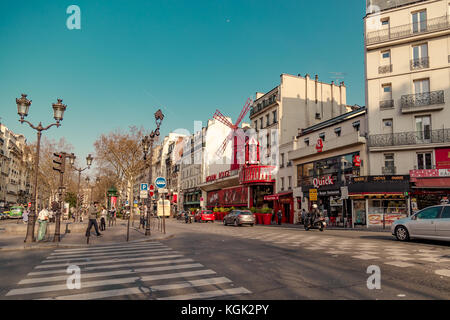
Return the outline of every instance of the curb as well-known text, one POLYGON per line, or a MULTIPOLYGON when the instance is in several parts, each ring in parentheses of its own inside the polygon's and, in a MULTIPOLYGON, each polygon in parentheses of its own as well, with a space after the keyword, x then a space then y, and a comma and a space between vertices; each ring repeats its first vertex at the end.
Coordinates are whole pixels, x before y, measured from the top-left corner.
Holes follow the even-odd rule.
MULTIPOLYGON (((373 229, 360 229, 346 228, 326 227, 325 231, 326 230, 331 230, 336 231, 334 230, 343 231, 348 231, 365 232, 386 233, 390 233, 390 229, 381 230, 373 229)), ((304 230, 303 226, 289 226, 267 225, 254 225, 256 226, 266 228, 272 228, 276 229, 277 228, 289 230, 295 230, 297 229, 304 230)))
MULTIPOLYGON (((81 244, 75 244, 47 243, 27 245, 10 246, 0 247, 0 252, 12 251, 23 250, 41 250, 57 248, 85 248, 97 246, 116 244, 122 244, 127 242, 105 242, 105 243, 93 245, 81 244)), ((156 241, 167 240, 175 237, 175 234, 165 236, 148 239, 145 239, 129 241, 128 243, 139 243, 156 241)))

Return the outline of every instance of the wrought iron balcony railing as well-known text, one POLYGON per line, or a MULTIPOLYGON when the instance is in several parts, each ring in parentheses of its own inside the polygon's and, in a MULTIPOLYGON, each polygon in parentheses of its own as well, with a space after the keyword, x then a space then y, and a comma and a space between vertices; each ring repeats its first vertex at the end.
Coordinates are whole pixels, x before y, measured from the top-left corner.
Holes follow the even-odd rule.
POLYGON ((392 64, 387 65, 379 66, 378 71, 379 74, 391 73, 393 69, 393 68, 392 64))
POLYGON ((394 166, 390 166, 386 167, 382 167, 382 174, 385 175, 395 175, 396 173, 396 167, 394 166))
POLYGON ((446 14, 445 16, 443 16, 416 23, 411 23, 395 27, 374 31, 368 32, 366 36, 366 44, 370 45, 382 42, 404 38, 414 36, 420 34, 448 29, 450 26, 450 22, 449 18, 446 14))
POLYGON ((415 59, 410 60, 410 69, 413 70, 428 68, 429 68, 429 57, 425 57, 421 58, 415 59))
POLYGON ((382 110, 386 109, 390 109, 394 108, 394 100, 382 100, 384 101, 380 101, 380 109, 382 110))
POLYGON ((419 107, 438 104, 444 104, 444 90, 428 92, 414 94, 404 95, 401 98, 401 105, 402 109, 407 108, 419 107))
POLYGON ((450 143, 450 129, 437 129, 435 130, 416 131, 408 132, 404 132, 388 134, 380 134, 370 135, 368 141, 369 147, 384 147, 391 146, 414 145, 418 144, 441 143, 450 143))

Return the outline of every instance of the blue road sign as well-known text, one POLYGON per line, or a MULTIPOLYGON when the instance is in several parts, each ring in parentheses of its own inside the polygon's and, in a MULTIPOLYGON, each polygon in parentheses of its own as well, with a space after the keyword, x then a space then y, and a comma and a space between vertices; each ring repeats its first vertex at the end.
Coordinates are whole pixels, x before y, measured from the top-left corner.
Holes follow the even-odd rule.
POLYGON ((146 183, 141 183, 140 186, 140 190, 143 191, 147 191, 148 189, 148 184, 146 183))
POLYGON ((166 184, 166 179, 162 177, 158 177, 155 181, 155 183, 156 187, 161 188, 165 188, 166 184))

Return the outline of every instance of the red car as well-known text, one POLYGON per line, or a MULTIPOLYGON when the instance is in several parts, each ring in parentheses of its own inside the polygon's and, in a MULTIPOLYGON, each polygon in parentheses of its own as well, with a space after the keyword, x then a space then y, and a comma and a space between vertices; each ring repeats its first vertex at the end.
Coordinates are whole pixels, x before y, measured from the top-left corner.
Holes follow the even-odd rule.
POLYGON ((213 212, 209 210, 203 210, 201 211, 200 211, 195 215, 194 220, 196 222, 205 222, 212 221, 214 224, 215 218, 213 212))

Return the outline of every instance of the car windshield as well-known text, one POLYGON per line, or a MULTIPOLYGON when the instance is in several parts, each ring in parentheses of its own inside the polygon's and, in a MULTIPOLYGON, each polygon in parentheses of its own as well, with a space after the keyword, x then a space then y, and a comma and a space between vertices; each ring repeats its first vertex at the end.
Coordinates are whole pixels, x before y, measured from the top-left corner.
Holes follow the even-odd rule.
POLYGON ((204 211, 203 214, 212 214, 212 211, 204 211))
POLYGON ((240 211, 240 214, 243 215, 251 215, 253 214, 249 211, 240 211))

